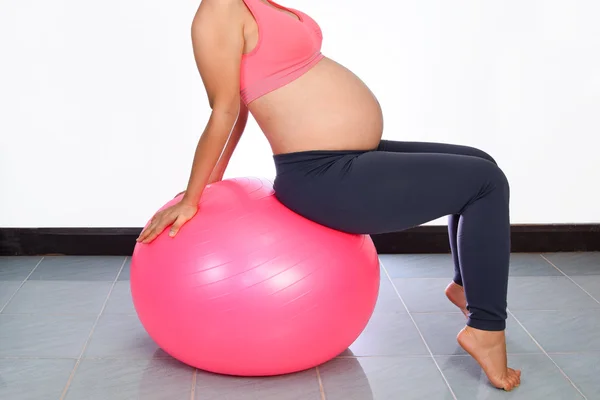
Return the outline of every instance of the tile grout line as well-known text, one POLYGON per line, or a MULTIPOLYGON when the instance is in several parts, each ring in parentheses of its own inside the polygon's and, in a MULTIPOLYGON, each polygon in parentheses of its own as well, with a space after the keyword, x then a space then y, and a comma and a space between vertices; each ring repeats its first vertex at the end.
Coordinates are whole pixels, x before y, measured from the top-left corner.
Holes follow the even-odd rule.
POLYGON ((321 400, 326 400, 326 396, 325 394, 324 387, 320 371, 319 366, 318 366, 314 369, 316 369, 317 379, 318 381, 320 394, 321 400))
POLYGON ((380 258, 380 263, 385 274, 388 280, 392 285, 395 291, 403 305, 408 315, 417 331, 423 342, 428 352, 436 367, 441 375, 449 390, 454 400, 458 400, 457 397, 440 367, 432 352, 423 335, 416 322, 410 312, 398 290, 394 284, 384 264, 380 258))
POLYGON ((506 310, 517 322, 530 338, 546 356, 555 366, 560 372, 569 382, 582 397, 587 400, 587 398, 564 371, 554 360, 548 353, 541 345, 526 328, 510 310, 506 310))
MULTIPOLYGON (((78 357, 57 357, 49 356, 45 357, 27 356, 0 356, 0 360, 72 360, 76 361, 78 357)), ((372 358, 376 359, 387 358, 396 358, 400 356, 397 355, 376 355, 372 356, 338 356, 333 358, 332 360, 353 360, 368 359, 372 358)), ((588 351, 558 351, 548 352, 549 355, 579 355, 600 354, 600 350, 590 350, 588 351)), ((126 357, 109 356, 105 357, 86 357, 86 360, 131 360, 144 361, 148 358, 140 357, 126 357)), ((515 352, 507 353, 510 355, 516 356, 539 355, 539 352, 515 352)), ((403 355, 400 357, 410 359, 418 359, 429 358, 431 355, 403 355)), ((472 357, 467 354, 461 354, 449 353, 447 354, 437 354, 437 356, 452 357, 472 357)), ((154 357, 153 360, 172 360, 172 357, 166 356, 160 356, 158 357, 154 357)))
POLYGON ((561 273, 565 277, 578 287, 596 302, 600 304, 600 301, 593 296, 586 290, 565 273, 553 263, 542 254, 540 254, 540 258, 541 257, 553 267, 561 273))
POLYGON ((0 308, 0 313, 4 312, 3 311, 9 304, 24 285, 28 280, 30 277, 38 267, 45 258, 43 255, 41 258, 27 276, 23 280, 19 286, 15 291, 9 298, 3 307, 0 308))
MULTIPOLYGON (((12 313, 3 313, 3 315, 8 315, 31 316, 39 315, 50 316, 84 316, 82 317, 96 316, 96 313, 48 313, 26 312, 18 313, 16 312, 12 313)), ((110 315, 131 316, 135 316, 138 314, 124 313, 114 312, 110 315)), ((555 310, 547 310, 550 311, 557 311, 555 310)), ((76 281, 70 281, 73 282, 78 282, 76 281)), ((50 281, 45 281, 48 282, 50 281)), ((98 281, 93 281, 96 282, 98 281)))
POLYGON ((196 368, 195 367, 193 372, 192 379, 192 383, 190 396, 190 400, 195 400, 195 394, 196 390, 197 378, 198 369, 196 368))
MULTIPOLYGON (((423 315, 437 315, 441 314, 450 315, 456 314, 465 315, 460 312, 440 311, 414 311, 410 314, 423 315)), ((564 311, 564 309, 556 308, 552 309, 530 308, 516 308, 515 311, 532 311, 547 312, 564 311)), ((585 310, 598 310, 598 307, 594 307, 592 308, 582 308, 585 310)))
POLYGON ((102 315, 105 309, 115 287, 119 277, 122 272, 127 261, 128 257, 125 257, 119 270, 111 286, 103 304, 97 317, 93 324, 89 334, 85 342, 73 368, 70 374, 66 384, 60 396, 59 400, 64 400, 78 368, 81 363, 84 354, 97 326, 98 322, 102 315))
MULTIPOLYGON (((57 357, 49 356, 45 357, 23 356, 0 356, 0 360, 69 360, 76 361, 78 357, 57 357)), ((374 356, 341 356, 335 357, 331 360, 350 360, 373 359, 397 358, 397 355, 378 355, 374 356)), ((556 355, 595 355, 600 354, 600 350, 592 350, 588 351, 558 351, 548 352, 549 356, 556 355)), ((96 361, 101 360, 124 360, 143 361, 147 360, 146 358, 126 357, 86 357, 86 360, 92 360, 96 361)), ((524 352, 508 353, 509 356, 520 356, 539 355, 539 352, 524 352)), ((429 358, 431 355, 403 355, 402 358, 411 359, 420 359, 429 358)), ((461 354, 449 353, 447 354, 437 354, 437 356, 446 357, 472 357, 467 354, 461 354)), ((170 360, 173 358, 167 357, 157 357, 152 360, 170 360)))

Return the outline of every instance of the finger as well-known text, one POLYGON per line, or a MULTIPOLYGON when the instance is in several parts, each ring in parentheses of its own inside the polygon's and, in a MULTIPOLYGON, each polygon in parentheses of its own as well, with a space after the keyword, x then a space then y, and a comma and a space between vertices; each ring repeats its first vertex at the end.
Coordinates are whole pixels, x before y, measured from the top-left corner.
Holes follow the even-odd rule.
POLYGON ((148 232, 146 236, 143 241, 143 243, 149 243, 153 241, 164 229, 164 227, 160 228, 162 227, 159 225, 154 225, 148 232))
POLYGON ((147 236, 150 226, 149 224, 148 226, 144 228, 136 240, 138 242, 142 242, 147 236))
POLYGON ((174 218, 173 218, 169 216, 164 216, 161 220, 157 222, 149 233, 147 238, 145 239, 144 243, 149 243, 152 241, 164 231, 167 227, 173 223, 174 218))
POLYGON ((137 240, 139 242, 143 241, 148 235, 149 233, 157 222, 161 217, 161 215, 162 214, 158 213, 154 215, 146 226, 142 231, 138 237, 137 240))
POLYGON ((137 240, 138 242, 142 241, 147 238, 150 233, 153 229, 157 222, 157 218, 153 218, 150 222, 143 230, 139 236, 137 240))
POLYGON ((147 244, 153 241, 159 234, 159 232, 155 229, 150 230, 147 235, 142 241, 142 243, 147 244))
POLYGON ((186 221, 185 217, 181 216, 179 216, 171 227, 169 234, 170 237, 175 237, 178 232, 179 232, 180 228, 184 225, 186 221))
POLYGON ((148 226, 142 233, 139 238, 138 241, 144 243, 152 231, 154 229, 150 226, 148 226))
POLYGON ((154 235, 155 238, 155 233, 158 226, 160 225, 162 218, 155 218, 147 227, 144 231, 142 236, 140 237, 140 241, 143 243, 148 243, 150 238, 154 235))

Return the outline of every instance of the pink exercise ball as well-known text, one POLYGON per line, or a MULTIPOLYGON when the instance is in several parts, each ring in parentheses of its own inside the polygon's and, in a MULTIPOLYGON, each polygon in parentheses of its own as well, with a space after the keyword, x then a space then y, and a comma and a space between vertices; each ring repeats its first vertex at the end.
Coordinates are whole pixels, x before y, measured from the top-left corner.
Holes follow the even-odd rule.
MULTIPOLYGON (((379 289, 379 261, 370 236, 343 233, 315 223, 289 210, 275 198, 271 181, 255 178, 239 178, 208 185, 203 193, 198 214, 183 227, 175 238, 170 238, 166 230, 150 244, 136 244, 131 265, 131 288, 134 306, 142 324, 158 346, 175 358, 196 368, 222 374, 242 376, 265 376, 285 374, 312 368, 337 356, 352 344, 364 329, 373 312, 379 289)), ((177 198, 168 203, 163 208, 177 202, 177 198)))

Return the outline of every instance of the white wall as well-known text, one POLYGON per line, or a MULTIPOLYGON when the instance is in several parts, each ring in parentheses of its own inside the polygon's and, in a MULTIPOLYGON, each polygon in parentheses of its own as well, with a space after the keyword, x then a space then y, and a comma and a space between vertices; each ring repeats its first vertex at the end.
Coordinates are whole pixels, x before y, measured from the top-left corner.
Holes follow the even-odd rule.
MULTIPOLYGON (((491 1, 390 0, 288 0, 285 5, 302 9, 321 23, 325 38, 323 53, 352 69, 373 89, 385 109, 386 139, 439 141, 474 145, 489 152, 499 161, 512 183, 512 223, 573 223, 600 222, 600 159, 597 146, 600 129, 600 2, 592 0, 491 1)), ((189 31, 198 0, 168 2, 151 0, 85 2, 74 0, 2 0, 0 10, 0 227, 108 227, 141 226, 162 203, 185 187, 195 145, 210 112, 192 55, 189 31)), ((250 123, 226 176, 274 175, 269 147, 254 122, 250 123)))

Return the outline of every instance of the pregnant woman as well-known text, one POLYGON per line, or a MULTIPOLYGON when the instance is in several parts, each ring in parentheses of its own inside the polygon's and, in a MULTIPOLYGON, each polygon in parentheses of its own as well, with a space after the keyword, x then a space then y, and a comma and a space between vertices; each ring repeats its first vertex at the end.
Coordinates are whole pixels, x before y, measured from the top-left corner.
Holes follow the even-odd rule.
POLYGON ((444 144, 382 141, 383 120, 380 104, 364 83, 350 71, 321 53, 322 33, 316 21, 301 11, 284 7, 269 0, 203 0, 192 23, 193 48, 198 68, 206 90, 212 113, 197 147, 187 190, 179 203, 156 214, 137 240, 147 244, 169 226, 171 237, 197 212, 199 200, 206 185, 221 179, 251 113, 270 143, 277 172, 274 187, 277 198, 293 211, 323 225, 350 233, 373 234, 399 231, 448 215, 450 243, 454 257, 454 277, 446 290, 447 297, 467 315, 466 327, 458 333, 458 342, 481 366, 492 384, 507 391, 520 384, 520 371, 508 368, 505 337, 507 288, 510 248, 509 225, 509 187, 506 177, 489 155, 474 148, 444 144))

